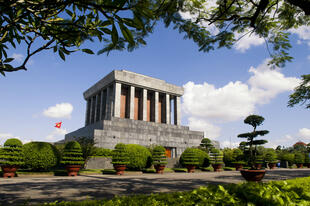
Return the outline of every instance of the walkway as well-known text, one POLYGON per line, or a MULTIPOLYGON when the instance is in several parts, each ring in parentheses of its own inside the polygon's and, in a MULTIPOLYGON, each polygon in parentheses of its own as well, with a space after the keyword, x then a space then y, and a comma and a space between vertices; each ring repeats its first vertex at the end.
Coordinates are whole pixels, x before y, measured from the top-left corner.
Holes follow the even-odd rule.
MULTIPOLYGON (((119 176, 111 175, 83 175, 76 177, 56 177, 52 176, 33 177, 23 177, 8 179, 0 178, 0 202, 4 205, 14 205, 29 201, 30 203, 47 202, 67 200, 78 200, 100 198, 110 198, 117 195, 144 194, 158 192, 166 192, 190 190, 208 184, 236 183, 244 181, 239 172, 235 171, 225 171, 220 173, 212 172, 205 172, 189 174, 187 173, 167 173, 162 175, 152 174, 130 175, 119 176)), ((267 171, 264 181, 288 179, 299 177, 305 177, 310 176, 310 169, 277 169, 267 171)))

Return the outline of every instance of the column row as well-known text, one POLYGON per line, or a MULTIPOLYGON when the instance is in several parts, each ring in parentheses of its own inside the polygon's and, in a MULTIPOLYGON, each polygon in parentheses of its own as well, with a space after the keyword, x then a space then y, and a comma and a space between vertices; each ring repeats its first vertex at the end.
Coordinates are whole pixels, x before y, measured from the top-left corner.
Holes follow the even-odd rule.
POLYGON ((88 125, 104 119, 111 119, 112 116, 121 118, 125 118, 139 120, 162 123, 171 124, 171 113, 174 113, 173 117, 175 125, 180 125, 181 118, 180 105, 180 97, 154 91, 148 90, 144 88, 137 88, 133 86, 124 85, 117 82, 112 85, 102 90, 98 93, 87 100, 86 114, 85 121, 85 125, 88 125), (174 105, 170 105, 172 101, 174 105))
POLYGON ((147 121, 154 122, 171 124, 171 115, 172 111, 174 114, 173 118, 174 120, 173 124, 180 125, 181 120, 180 103, 180 96, 174 96, 164 93, 160 93, 156 91, 148 90, 144 88, 137 88, 133 86, 123 85, 119 83, 115 83, 115 97, 114 116, 116 117, 147 121), (172 105, 173 111, 171 108, 171 102, 175 103, 172 105))
POLYGON ((98 93, 95 95, 87 99, 86 113, 85 120, 85 125, 93 124, 94 123, 100 120, 106 119, 110 119, 112 115, 113 101, 113 92, 114 88, 113 85, 110 86, 102 90, 98 93))

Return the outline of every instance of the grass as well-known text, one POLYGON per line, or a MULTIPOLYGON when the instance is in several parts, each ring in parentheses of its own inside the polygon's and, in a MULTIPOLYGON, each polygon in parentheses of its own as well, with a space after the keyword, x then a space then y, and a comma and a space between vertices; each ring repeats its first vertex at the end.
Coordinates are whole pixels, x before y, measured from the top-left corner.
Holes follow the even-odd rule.
POLYGON ((171 169, 175 172, 181 172, 186 173, 187 172, 187 168, 173 168, 171 169))
POLYGON ((233 167, 223 167, 223 170, 226 171, 234 171, 237 170, 233 167))

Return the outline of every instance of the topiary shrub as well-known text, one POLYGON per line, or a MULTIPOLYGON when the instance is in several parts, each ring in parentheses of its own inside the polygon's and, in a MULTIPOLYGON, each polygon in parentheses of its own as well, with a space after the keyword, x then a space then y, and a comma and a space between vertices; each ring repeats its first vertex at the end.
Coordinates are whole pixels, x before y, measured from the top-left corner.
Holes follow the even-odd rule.
POLYGON ((82 150, 80 144, 76 141, 71 141, 67 143, 66 143, 62 157, 62 159, 60 163, 64 165, 83 165, 84 163, 83 155, 82 150))
POLYGON ((19 140, 15 138, 10 138, 12 139, 8 139, 4 144, 4 147, 0 149, 0 163, 1 165, 10 166, 20 166, 24 164, 22 150, 22 142, 19 140))
POLYGON ((265 158, 264 158, 267 163, 276 163, 277 161, 277 155, 275 151, 273 150, 268 151, 265 155, 265 158))
MULTIPOLYGON (((190 148, 196 155, 198 159, 198 165, 195 165, 199 168, 208 167, 210 164, 210 158, 208 154, 204 151, 200 149, 194 148, 190 148)), ((182 153, 182 154, 179 161, 182 166, 185 167, 184 160, 184 155, 183 155, 186 150, 182 153)))
POLYGON ((193 165, 197 166, 199 165, 199 161, 197 151, 197 149, 193 148, 187 148, 182 154, 180 158, 181 159, 180 163, 185 166, 188 165, 193 165))
POLYGON ((223 152, 222 152, 219 150, 214 148, 211 150, 210 159, 211 164, 221 164, 225 163, 223 161, 223 152))
POLYGON ((129 161, 128 153, 126 147, 126 145, 122 143, 118 143, 115 147, 115 148, 112 152, 112 162, 110 162, 114 165, 128 165, 129 161))
POLYGON ((167 158, 165 154, 165 148, 162 146, 155 146, 153 150, 153 154, 152 157, 153 161, 153 165, 166 165, 167 163, 167 158))
POLYGON ((25 166, 35 171, 45 171, 51 169, 51 168, 56 166, 59 162, 60 156, 59 152, 54 145, 51 144, 46 142, 32 142, 25 144, 23 147, 24 158, 25 162, 25 166))
POLYGON ((131 170, 142 170, 143 168, 147 168, 151 166, 152 162, 152 156, 150 151, 145 147, 140 145, 134 144, 129 144, 125 146, 128 153, 129 158, 129 162, 127 166, 128 169, 131 170))

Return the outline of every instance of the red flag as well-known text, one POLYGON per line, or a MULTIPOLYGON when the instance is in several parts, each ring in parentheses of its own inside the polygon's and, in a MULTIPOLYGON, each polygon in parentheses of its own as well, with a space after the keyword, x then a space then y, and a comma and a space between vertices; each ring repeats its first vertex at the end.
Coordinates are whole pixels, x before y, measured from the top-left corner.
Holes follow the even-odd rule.
POLYGON ((56 123, 55 127, 57 128, 61 128, 61 126, 62 122, 57 122, 59 123, 56 123))

